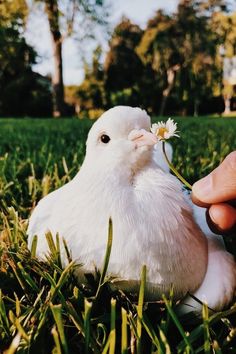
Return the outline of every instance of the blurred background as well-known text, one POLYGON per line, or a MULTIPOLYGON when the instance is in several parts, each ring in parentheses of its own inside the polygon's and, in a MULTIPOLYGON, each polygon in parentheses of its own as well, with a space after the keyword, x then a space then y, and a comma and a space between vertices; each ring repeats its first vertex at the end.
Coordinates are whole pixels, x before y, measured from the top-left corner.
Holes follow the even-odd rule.
POLYGON ((115 105, 124 105, 141 106, 151 114, 157 116, 173 115, 177 116, 194 115, 236 115, 236 0, 166 0, 165 2, 156 0, 140 0, 134 1, 116 0, 0 0, 0 117, 67 117, 71 116, 96 118, 105 110, 115 105))

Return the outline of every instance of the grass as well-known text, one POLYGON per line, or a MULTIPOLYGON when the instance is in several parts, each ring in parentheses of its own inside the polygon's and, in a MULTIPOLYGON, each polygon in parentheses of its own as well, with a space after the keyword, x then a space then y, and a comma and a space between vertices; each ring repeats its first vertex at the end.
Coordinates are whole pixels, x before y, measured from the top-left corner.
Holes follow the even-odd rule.
MULTIPOLYGON (((73 178, 81 165, 85 151, 85 141, 87 133, 92 123, 86 120, 64 120, 0 119, 0 125, 0 239, 0 353, 86 353, 151 353, 236 353, 236 304, 232 303, 231 308, 219 313, 209 314, 207 307, 203 307, 202 318, 196 319, 180 318, 176 315, 171 293, 168 299, 163 297, 158 303, 148 303, 144 301, 146 268, 140 269, 141 287, 136 297, 112 289, 106 276, 106 272, 112 240, 112 223, 108 229, 108 246, 104 253, 104 266, 100 271, 89 278, 86 286, 77 282, 74 276, 74 269, 79 266, 73 263, 67 250, 69 265, 62 269, 58 245, 48 233, 47 238, 52 253, 46 262, 39 262, 34 256, 37 239, 29 252, 27 248, 27 218, 38 200, 51 191, 61 186, 73 178)), ((191 183, 212 170, 231 151, 236 149, 236 119, 216 118, 194 118, 183 119, 177 118, 182 138, 173 141, 175 151, 174 164, 183 176, 191 183)), ((236 255, 235 241, 228 238, 227 244, 231 252, 236 255)))

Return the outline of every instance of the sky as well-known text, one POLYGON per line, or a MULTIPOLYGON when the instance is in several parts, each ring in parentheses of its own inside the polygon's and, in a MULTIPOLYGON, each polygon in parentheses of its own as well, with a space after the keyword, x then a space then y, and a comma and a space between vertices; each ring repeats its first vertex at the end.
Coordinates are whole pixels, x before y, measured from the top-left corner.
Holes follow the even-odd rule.
MULTIPOLYGON (((175 11, 179 0, 108 0, 112 6, 112 14, 110 18, 111 25, 114 26, 120 21, 123 15, 124 15, 137 24, 144 28, 146 23, 153 15, 156 10, 161 8, 170 13, 175 11)), ((28 25, 26 33, 27 42, 34 47, 39 55, 38 62, 33 68, 33 70, 43 75, 47 75, 53 73, 53 60, 49 30, 47 19, 41 10, 37 13, 29 17, 28 25)), ((82 82, 84 77, 83 64, 77 43, 71 39, 66 39, 63 43, 63 76, 65 85, 78 85, 82 82)), ((231 4, 231 8, 236 10, 236 0, 229 0, 231 4)), ((88 48, 87 52, 92 54, 92 48, 88 48)))

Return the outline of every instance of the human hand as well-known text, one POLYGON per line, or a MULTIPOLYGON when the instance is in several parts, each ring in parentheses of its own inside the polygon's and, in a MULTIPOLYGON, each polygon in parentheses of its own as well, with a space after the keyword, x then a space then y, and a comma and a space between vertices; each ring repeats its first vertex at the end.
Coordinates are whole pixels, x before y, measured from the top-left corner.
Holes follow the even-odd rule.
POLYGON ((199 206, 208 208, 208 223, 210 228, 216 233, 222 234, 225 233, 230 233, 236 226, 236 150, 235 152, 230 153, 220 165, 208 175, 195 183, 192 188, 192 201, 199 206))

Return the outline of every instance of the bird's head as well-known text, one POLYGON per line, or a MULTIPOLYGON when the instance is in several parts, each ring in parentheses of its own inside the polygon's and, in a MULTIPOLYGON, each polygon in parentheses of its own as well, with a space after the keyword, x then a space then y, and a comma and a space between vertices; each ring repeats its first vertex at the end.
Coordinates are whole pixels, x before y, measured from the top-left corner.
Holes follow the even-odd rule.
POLYGON ((134 108, 126 106, 117 106, 105 112, 92 127, 89 133, 87 141, 86 159, 90 164, 102 164, 104 166, 109 167, 109 169, 121 166, 124 168, 127 167, 133 169, 139 168, 147 162, 151 157, 153 145, 158 142, 156 136, 150 132, 150 118, 146 112, 139 108, 134 108))

